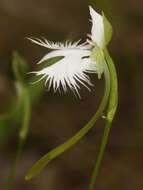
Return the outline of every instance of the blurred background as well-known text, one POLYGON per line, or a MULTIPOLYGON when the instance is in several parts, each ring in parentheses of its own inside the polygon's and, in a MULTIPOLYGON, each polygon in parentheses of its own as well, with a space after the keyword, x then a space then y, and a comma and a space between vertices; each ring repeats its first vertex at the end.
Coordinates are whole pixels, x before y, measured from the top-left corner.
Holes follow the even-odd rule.
MULTIPOLYGON (((16 81, 20 78, 14 76, 14 70, 12 66, 13 54, 15 50, 27 61, 27 72, 37 69, 36 62, 49 50, 33 44, 25 38, 28 37, 39 37, 43 36, 49 40, 56 41, 62 41, 66 39, 75 40, 81 38, 86 40, 86 34, 90 32, 91 27, 88 5, 92 4, 97 11, 103 10, 113 25, 114 31, 114 35, 109 48, 117 68, 119 83, 119 105, 115 120, 111 131, 110 138, 98 180, 97 185, 95 189, 102 190, 143 190, 143 103, 142 99, 143 95, 143 66, 142 62, 143 58, 143 0, 137 0, 116 1, 98 0, 93 1, 83 0, 73 0, 69 1, 63 0, 30 0, 26 1, 18 0, 0 0, 0 111, 1 115, 0 128, 0 189, 4 189, 4 183, 6 176, 8 176, 12 161, 15 157, 16 148, 18 140, 18 135, 21 125, 21 117, 18 112, 14 116, 5 116, 5 114, 10 112, 10 115, 17 106, 17 95, 16 81)), ((36 85, 30 88, 37 89, 30 92, 31 97, 36 97, 33 102, 29 133, 24 147, 23 154, 18 164, 16 178, 13 185, 13 190, 58 190, 78 190, 87 189, 89 180, 101 140, 104 127, 104 123, 102 120, 96 123, 95 127, 87 136, 71 149, 53 161, 35 178, 31 182, 24 181, 24 176, 27 171, 32 165, 36 161, 43 155, 53 148, 62 143, 83 127, 95 112, 103 92, 104 84, 104 80, 98 80, 96 75, 91 75, 92 80, 95 85, 90 94, 86 89, 82 88, 81 93, 82 99, 77 99, 70 91, 66 94, 54 94, 52 91, 48 92, 43 88, 36 85)), ((27 85, 30 86, 27 81, 27 85)))

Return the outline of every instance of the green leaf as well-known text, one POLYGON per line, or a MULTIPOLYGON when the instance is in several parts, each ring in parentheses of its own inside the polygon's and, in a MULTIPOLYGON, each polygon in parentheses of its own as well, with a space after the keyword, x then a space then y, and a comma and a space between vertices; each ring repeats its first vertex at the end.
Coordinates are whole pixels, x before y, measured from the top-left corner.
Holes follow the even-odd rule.
POLYGON ((25 80, 26 74, 28 69, 28 65, 25 59, 16 51, 14 51, 12 57, 12 64, 14 76, 16 79, 16 80, 21 81, 21 82, 25 80))
MULTIPOLYGON (((15 86, 16 94, 15 98, 12 101, 8 108, 7 108, 5 113, 0 114, 0 142, 1 144, 4 143, 15 129, 17 125, 16 124, 22 120, 25 107, 25 102, 27 98, 28 95, 29 97, 30 104, 34 104, 37 103, 43 94, 45 87, 43 81, 33 85, 31 82, 36 80, 36 76, 35 75, 31 77, 30 77, 29 81, 27 81, 25 80, 28 75, 27 76, 28 65, 24 58, 16 51, 13 52, 12 61, 12 67, 14 75, 16 81, 13 85, 15 86)), ((50 61, 54 61, 56 60, 52 60, 50 61)))
POLYGON ((112 26, 108 20, 103 12, 102 12, 104 27, 105 41, 105 45, 106 47, 109 43, 112 37, 113 31, 112 26))

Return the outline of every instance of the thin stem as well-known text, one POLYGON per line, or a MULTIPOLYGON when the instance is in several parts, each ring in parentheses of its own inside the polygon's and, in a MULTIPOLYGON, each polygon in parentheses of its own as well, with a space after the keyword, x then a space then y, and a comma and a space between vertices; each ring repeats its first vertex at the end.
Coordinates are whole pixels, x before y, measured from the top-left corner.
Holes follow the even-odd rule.
POLYGON ((107 50, 105 50, 104 53, 105 53, 105 57, 108 67, 110 73, 111 85, 110 93, 109 104, 107 112, 106 123, 104 133, 103 135, 101 144, 97 158, 93 172, 90 183, 88 190, 93 190, 95 185, 98 174, 100 169, 101 163, 103 159, 104 154, 106 146, 107 145, 110 132, 111 126, 112 126, 112 122, 114 118, 114 116, 116 112, 118 101, 118 86, 116 70, 112 59, 111 58, 107 50))
POLYGON ((23 87, 24 88, 23 91, 23 95, 22 95, 24 99, 23 102, 24 100, 23 117, 22 126, 20 130, 19 137, 19 141, 17 146, 16 155, 15 159, 14 159, 10 173, 6 182, 5 190, 11 190, 12 188, 13 182, 16 175, 16 170, 17 164, 21 156, 23 148, 28 132, 30 117, 31 114, 30 103, 29 95, 27 89, 23 87))
POLYGON ((49 162, 64 152, 70 148, 83 138, 90 130, 94 125, 98 118, 102 116, 103 112, 105 109, 107 105, 109 96, 110 88, 110 86, 109 73, 107 69, 106 70, 104 74, 105 76, 105 88, 104 95, 97 111, 95 114, 87 124, 76 134, 71 138, 64 143, 60 145, 51 151, 49 152, 45 155, 38 161, 33 165, 33 166, 28 172, 25 178, 26 180, 30 180, 33 176, 37 175, 49 162))

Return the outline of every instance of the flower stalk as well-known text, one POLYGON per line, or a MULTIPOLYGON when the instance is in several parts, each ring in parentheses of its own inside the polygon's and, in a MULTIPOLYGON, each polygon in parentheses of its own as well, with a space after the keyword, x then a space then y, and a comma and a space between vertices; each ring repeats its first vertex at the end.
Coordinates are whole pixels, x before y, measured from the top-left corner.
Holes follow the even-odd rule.
POLYGON ((95 164, 91 178, 91 179, 88 190, 93 190, 96 183, 97 177, 98 176, 101 165, 105 151, 106 146, 108 142, 110 131, 112 124, 112 122, 114 118, 116 111, 118 103, 118 84, 116 70, 112 59, 109 54, 107 49, 104 50, 105 57, 108 67, 110 74, 110 79, 111 83, 110 92, 109 103, 107 111, 106 122, 104 131, 101 144, 99 150, 99 152, 97 156, 97 160, 96 160, 95 164))

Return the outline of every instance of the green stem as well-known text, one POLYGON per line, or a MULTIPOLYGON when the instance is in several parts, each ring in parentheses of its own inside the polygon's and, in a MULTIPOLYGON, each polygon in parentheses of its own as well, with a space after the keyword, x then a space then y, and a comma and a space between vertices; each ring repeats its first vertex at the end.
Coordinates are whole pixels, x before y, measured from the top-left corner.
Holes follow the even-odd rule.
POLYGON ((26 180, 30 180, 33 176, 37 175, 49 162, 64 152, 70 148, 74 145, 86 135, 94 125, 98 118, 102 116, 103 112, 105 109, 107 105, 109 96, 110 88, 110 81, 108 69, 105 69, 105 74, 104 72, 105 78, 105 88, 104 95, 98 109, 96 113, 86 125, 76 134, 71 138, 64 143, 60 145, 51 151, 49 152, 45 155, 38 161, 33 165, 33 166, 28 172, 25 178, 26 180))
POLYGON ((22 97, 24 98, 23 101, 24 101, 23 106, 24 104, 23 111, 23 118, 22 125, 19 135, 19 140, 16 152, 16 156, 12 165, 12 167, 10 173, 6 182, 5 190, 11 190, 12 188, 13 182, 16 174, 16 170, 17 164, 21 156, 21 155, 25 141, 28 133, 30 117, 31 113, 30 101, 28 92, 26 88, 24 87, 23 86, 23 90, 22 94, 23 93, 22 97))
POLYGON ((105 57, 108 67, 110 73, 111 85, 110 93, 109 104, 107 112, 106 123, 104 133, 103 135, 101 144, 97 158, 93 172, 90 183, 88 190, 93 190, 95 185, 96 181, 103 158, 106 146, 107 145, 110 132, 111 126, 112 126, 112 122, 114 118, 116 112, 118 101, 118 86, 116 70, 112 59, 109 54, 107 50, 104 50, 105 57))

